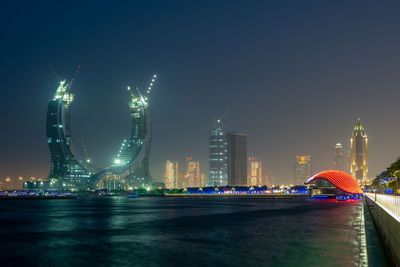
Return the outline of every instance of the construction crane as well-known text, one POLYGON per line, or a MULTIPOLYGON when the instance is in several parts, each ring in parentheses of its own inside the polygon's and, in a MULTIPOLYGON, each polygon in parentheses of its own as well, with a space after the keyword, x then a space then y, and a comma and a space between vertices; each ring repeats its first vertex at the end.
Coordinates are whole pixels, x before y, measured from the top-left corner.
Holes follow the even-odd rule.
POLYGON ((149 94, 154 84, 157 77, 157 76, 155 73, 152 77, 151 82, 150 82, 148 87, 146 91, 146 94, 149 94))
POLYGON ((84 153, 85 159, 87 163, 90 163, 91 162, 89 154, 87 150, 87 148, 83 138, 81 136, 81 142, 84 153))
MULTIPOLYGON (((147 88, 147 89, 143 95, 142 94, 138 87, 135 87, 136 92, 137 90, 138 96, 143 96, 145 102, 147 102, 147 97, 149 94, 154 84, 157 77, 157 76, 158 75, 154 74, 147 88)), ((135 98, 135 96, 133 92, 132 91, 130 86, 127 86, 127 90, 128 90, 131 96, 132 100, 136 99, 135 98)))
MULTIPOLYGON (((132 91, 131 92, 131 87, 129 86, 127 86, 127 90, 128 90, 130 94, 132 99, 136 98, 135 97, 132 91)), ((139 91, 137 87, 136 86, 136 90, 139 91)))
POLYGON ((229 109, 228 107, 224 114, 216 118, 215 117, 215 121, 216 121, 218 125, 220 124, 222 119, 226 119, 227 118, 230 111, 230 107, 229 109))
POLYGON ((80 65, 78 65, 70 82, 68 86, 66 91, 69 93, 70 89, 72 86, 72 85, 74 82, 78 74, 80 69, 80 65))
POLYGON ((63 80, 61 78, 55 70, 53 66, 54 65, 49 65, 49 67, 56 77, 57 77, 58 81, 59 81, 63 80))

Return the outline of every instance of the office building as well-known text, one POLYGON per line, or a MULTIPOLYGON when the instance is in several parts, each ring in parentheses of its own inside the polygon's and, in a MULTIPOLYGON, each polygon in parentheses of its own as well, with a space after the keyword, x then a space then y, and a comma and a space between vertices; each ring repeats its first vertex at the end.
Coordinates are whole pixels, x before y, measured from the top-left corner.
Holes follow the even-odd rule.
POLYGON ((235 132, 235 133, 227 133, 228 153, 228 184, 231 186, 247 186, 247 134, 240 133, 235 132))
POLYGON ((179 175, 178 162, 176 161, 167 161, 165 165, 164 181, 165 187, 165 188, 169 189, 178 188, 178 173, 179 175))
POLYGON ((209 180, 208 184, 211 186, 224 186, 228 184, 228 177, 227 154, 228 152, 226 136, 223 131, 220 118, 218 119, 214 128, 209 131, 209 180))
POLYGON ((312 176, 312 170, 311 157, 308 155, 302 155, 296 157, 296 161, 294 169, 294 179, 293 184, 296 185, 303 185, 306 181, 308 179, 312 176))
POLYGON ((253 157, 249 157, 249 169, 248 182, 248 186, 255 186, 266 185, 262 175, 262 165, 261 161, 256 159, 253 157))
POLYGON ((367 152, 368 140, 366 132, 364 128, 359 119, 358 119, 357 123, 354 128, 353 133, 350 139, 350 167, 351 175, 356 179, 359 184, 364 184, 364 181, 368 181, 368 165, 367 152))
POLYGON ((344 154, 343 147, 341 143, 337 143, 334 148, 334 152, 333 167, 334 170, 345 171, 345 167, 344 162, 345 164, 344 158, 344 154))
POLYGON ((200 187, 201 179, 200 170, 199 161, 193 161, 192 158, 187 158, 187 166, 186 173, 184 181, 183 187, 187 188, 188 187, 200 187))

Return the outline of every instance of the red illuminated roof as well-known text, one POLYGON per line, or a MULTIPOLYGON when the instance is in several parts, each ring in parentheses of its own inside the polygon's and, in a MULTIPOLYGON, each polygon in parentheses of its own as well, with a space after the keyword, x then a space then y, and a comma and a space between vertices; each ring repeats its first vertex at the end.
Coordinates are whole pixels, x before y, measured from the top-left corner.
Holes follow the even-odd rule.
POLYGON ((341 190, 351 194, 361 194, 363 193, 360 187, 355 179, 349 174, 345 172, 334 170, 329 170, 318 173, 306 181, 306 185, 314 181, 312 180, 319 179, 324 179, 328 181, 341 190))

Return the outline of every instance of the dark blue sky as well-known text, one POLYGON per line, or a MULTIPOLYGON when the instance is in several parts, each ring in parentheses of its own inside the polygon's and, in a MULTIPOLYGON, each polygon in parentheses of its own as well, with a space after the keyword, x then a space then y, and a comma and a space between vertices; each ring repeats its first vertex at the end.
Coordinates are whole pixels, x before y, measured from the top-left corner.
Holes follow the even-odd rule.
POLYGON ((45 134, 46 105, 56 89, 57 81, 48 66, 52 63, 60 75, 70 78, 77 65, 81 65, 81 72, 72 90, 76 97, 72 107, 72 132, 76 139, 84 138, 93 160, 100 165, 111 161, 123 138, 128 137, 130 128, 128 98, 125 86, 129 84, 144 87, 154 72, 160 76, 151 94, 153 137, 151 168, 154 179, 161 179, 164 160, 182 160, 189 155, 199 160, 202 170, 208 172, 208 130, 213 124, 213 119, 230 107, 231 111, 225 124, 228 130, 236 130, 248 133, 249 154, 262 159, 265 170, 277 176, 279 184, 292 182, 293 165, 296 154, 310 154, 316 171, 331 167, 333 147, 338 141, 347 144, 357 117, 361 118, 369 136, 369 175, 374 176, 400 155, 400 130, 398 105, 400 77, 400 2, 396 1, 125 1, 117 4, 112 1, 72 2, 3 2, 0 13, 1 33, 0 99, 1 103, 0 178, 16 175, 46 177, 49 169, 49 155, 45 134))

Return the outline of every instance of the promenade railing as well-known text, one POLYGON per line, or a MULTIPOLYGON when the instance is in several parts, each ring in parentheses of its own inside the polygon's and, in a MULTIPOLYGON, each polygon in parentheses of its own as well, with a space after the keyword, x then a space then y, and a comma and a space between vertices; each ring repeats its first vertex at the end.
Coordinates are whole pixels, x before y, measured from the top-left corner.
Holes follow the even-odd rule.
POLYGON ((398 221, 400 222, 400 196, 396 196, 383 194, 373 193, 365 193, 365 196, 369 198, 375 202, 385 210, 393 217, 398 221))

